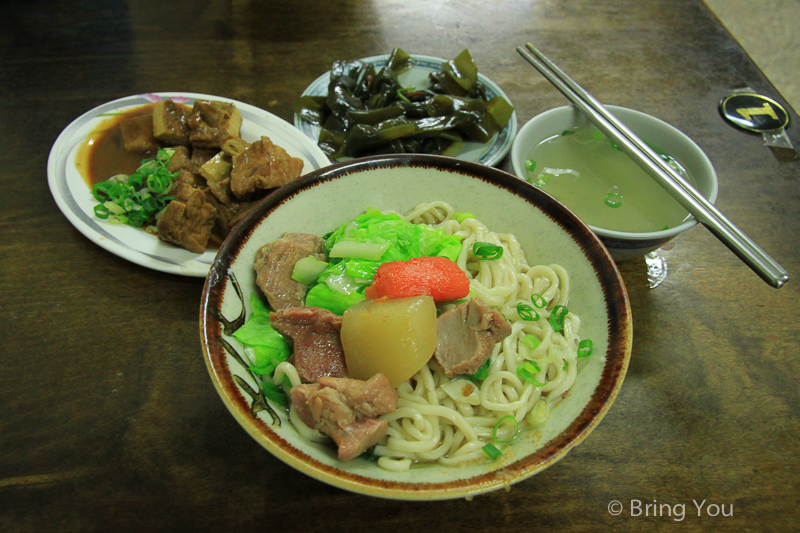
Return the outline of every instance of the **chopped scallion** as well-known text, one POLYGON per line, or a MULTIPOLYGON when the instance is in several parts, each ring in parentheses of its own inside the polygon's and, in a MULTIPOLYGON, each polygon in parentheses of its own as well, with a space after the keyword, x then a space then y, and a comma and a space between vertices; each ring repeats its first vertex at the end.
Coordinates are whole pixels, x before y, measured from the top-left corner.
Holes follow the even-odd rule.
POLYGON ((533 335, 529 334, 522 338, 520 342, 524 345, 530 349, 535 349, 540 343, 539 339, 533 335))
POLYGON ((495 460, 501 456, 502 452, 496 447, 492 443, 488 443, 481 448, 492 460, 495 460))
POLYGON ((519 428, 519 424, 515 417, 511 415, 507 415, 498 421, 493 428, 492 433, 492 439, 496 442, 503 444, 507 444, 514 440, 517 435, 519 428), (504 424, 512 424, 513 430, 510 437, 506 439, 501 439, 497 437, 498 429, 504 424))
POLYGON ((534 306, 535 307, 541 309, 545 308, 547 304, 547 302, 544 297, 538 294, 535 294, 531 296, 531 300, 534 306))
POLYGON ((491 363, 491 359, 487 359, 484 363, 475 373, 466 375, 467 378, 474 382, 481 381, 488 377, 491 363))
POLYGON ((583 358, 587 357, 591 355, 593 351, 593 341, 589 339, 584 339, 579 343, 577 353, 577 358, 583 358))
POLYGON ((101 204, 94 207, 95 216, 116 224, 126 224, 137 227, 153 224, 157 215, 173 197, 166 195, 172 187, 172 180, 179 174, 169 172, 166 167, 175 149, 159 149, 154 159, 144 160, 135 173, 129 176, 123 175, 116 175, 92 186, 92 195, 101 204))
POLYGON ((518 314, 522 320, 529 321, 539 321, 540 317, 539 313, 529 305, 519 302, 516 307, 518 314))
POLYGON ((530 383, 536 387, 543 387, 547 383, 541 383, 535 378, 534 374, 542 370, 530 360, 517 368, 517 375, 526 381, 530 383))
POLYGON ((553 310, 548 321, 555 332, 559 332, 563 329, 564 325, 564 321, 569 312, 567 306, 557 305, 553 310))
POLYGON ((272 401, 281 405, 288 405, 288 399, 286 395, 280 387, 265 379, 262 383, 262 388, 264 395, 268 400, 272 401))
POLYGON ((495 245, 487 242, 475 242, 472 251, 476 258, 483 260, 496 260, 501 258, 503 254, 503 247, 499 245, 495 245))

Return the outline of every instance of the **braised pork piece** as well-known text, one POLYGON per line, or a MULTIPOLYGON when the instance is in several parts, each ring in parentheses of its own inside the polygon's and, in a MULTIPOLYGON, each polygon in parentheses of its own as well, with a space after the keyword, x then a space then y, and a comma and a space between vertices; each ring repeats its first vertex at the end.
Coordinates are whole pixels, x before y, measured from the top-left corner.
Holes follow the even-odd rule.
POLYGON ((297 385, 290 390, 291 399, 299 417, 308 426, 314 428, 331 437, 338 446, 338 458, 344 461, 349 461, 360 455, 367 449, 377 443, 385 434, 389 425, 380 415, 393 412, 396 408, 398 400, 398 394, 384 374, 377 374, 366 381, 344 378, 322 377, 317 383, 297 385))
POLYGON ((460 304, 439 316, 437 320, 437 347, 434 355, 448 377, 452 377, 458 374, 473 374, 489 359, 496 344, 510 335, 512 329, 501 313, 485 305, 481 300, 476 298, 460 304))
MULTIPOLYGON (((195 253, 202 253, 212 242, 220 242, 253 207, 275 189, 298 178, 303 170, 303 161, 290 155, 265 136, 249 144, 241 138, 242 116, 234 104, 208 100, 196 100, 191 108, 168 100, 134 110, 118 121, 120 144, 123 150, 142 159, 151 158, 159 148, 173 148, 174 152, 166 169, 178 173, 169 192, 174 198, 158 216, 155 225, 160 239, 175 244, 195 253)), ((115 172, 130 174, 123 170, 115 172)))

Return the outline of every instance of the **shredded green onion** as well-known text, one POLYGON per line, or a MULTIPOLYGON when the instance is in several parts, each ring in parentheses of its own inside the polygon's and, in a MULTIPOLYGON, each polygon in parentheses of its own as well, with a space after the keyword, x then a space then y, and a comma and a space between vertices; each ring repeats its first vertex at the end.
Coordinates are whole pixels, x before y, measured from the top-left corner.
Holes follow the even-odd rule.
POLYGON ((527 321, 539 321, 540 317, 539 313, 529 305, 519 302, 516 307, 518 313, 521 319, 527 321))
POLYGON ((93 208, 95 216, 116 224, 126 224, 136 227, 141 227, 154 223, 157 214, 174 198, 166 195, 172 187, 172 180, 179 174, 169 172, 166 167, 174 151, 174 149, 159 149, 154 159, 143 160, 136 172, 130 176, 118 175, 96 184, 92 188, 92 195, 100 203, 93 208))
POLYGON ((614 192, 610 192, 605 196, 604 201, 605 205, 612 208, 619 208, 622 204, 623 196, 618 193, 614 192))
POLYGON ((487 359, 484 363, 475 373, 466 375, 467 378, 474 382, 482 381, 488 377, 491 364, 491 359, 487 359))
POLYGON ((535 349, 540 343, 539 339, 533 335, 527 334, 520 342, 530 349, 535 349))
POLYGON ((564 325, 564 321, 569 311, 567 307, 561 305, 557 305, 553 310, 549 318, 549 322, 555 332, 559 332, 563 329, 564 325))
POLYGON ((272 401, 281 405, 288 405, 288 399, 286 395, 282 389, 278 386, 267 380, 263 380, 262 383, 262 388, 264 395, 268 400, 272 401))
POLYGON ((481 448, 492 460, 495 460, 501 456, 502 452, 496 447, 492 443, 488 443, 481 448))
POLYGON ((569 361, 565 361, 565 363, 562 367, 562 370, 567 371, 569 366, 569 361))
POLYGON ((534 172, 537 165, 536 161, 532 159, 529 159, 525 161, 525 165, 526 169, 530 172, 534 172))
POLYGON ((579 343, 577 353, 577 358, 583 358, 587 357, 591 355, 593 351, 593 341, 589 339, 584 339, 579 343))
POLYGON ((546 383, 541 383, 536 379, 534 374, 541 371, 540 367, 531 361, 529 361, 517 368, 517 375, 524 380, 530 383, 536 387, 542 387, 546 385, 546 383))
POLYGON ((484 242, 475 242, 473 246, 473 253, 478 259, 485 260, 496 260, 501 258, 503 254, 503 250, 502 246, 484 242))
POLYGON ((514 440, 517 435, 519 428, 519 424, 515 417, 511 415, 507 415, 498 421, 493 428, 492 433, 492 439, 496 442, 503 444, 507 444, 514 440), (497 433, 500 426, 507 422, 512 423, 513 430, 510 437, 504 440, 498 438, 497 433))
POLYGON ((544 297, 538 294, 535 294, 531 296, 531 300, 533 304, 536 308, 542 309, 546 307, 547 303, 544 297))

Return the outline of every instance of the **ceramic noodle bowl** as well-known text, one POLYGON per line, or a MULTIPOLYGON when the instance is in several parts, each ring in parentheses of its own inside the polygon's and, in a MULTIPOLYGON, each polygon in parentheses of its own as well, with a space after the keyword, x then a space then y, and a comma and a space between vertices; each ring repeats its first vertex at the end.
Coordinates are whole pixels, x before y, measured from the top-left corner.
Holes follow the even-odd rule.
POLYGON ((273 193, 237 226, 222 246, 206 281, 201 308, 201 337, 205 362, 220 397, 239 424, 271 454, 305 474, 345 490, 384 498, 418 500, 461 498, 503 488, 534 475, 561 459, 595 429, 612 404, 622 384, 629 360, 632 340, 631 316, 626 291, 615 265, 603 244, 584 223, 550 196, 507 173, 475 163, 442 156, 394 155, 352 160, 315 171, 273 193), (581 337, 594 339, 594 354, 581 361, 577 380, 563 399, 553 407, 547 424, 537 430, 523 429, 497 460, 488 459, 463 466, 414 465, 406 472, 390 472, 361 457, 344 463, 338 459, 334 445, 303 440, 291 423, 286 409, 265 399, 259 392, 259 384, 242 358, 242 347, 231 334, 250 311, 250 295, 257 291, 253 266, 258 248, 290 231, 324 235, 372 207, 385 211, 408 212, 419 204, 444 200, 457 211, 472 213, 493 231, 515 234, 525 252, 529 265, 559 263, 569 272, 571 287, 570 310, 581 317, 581 337))

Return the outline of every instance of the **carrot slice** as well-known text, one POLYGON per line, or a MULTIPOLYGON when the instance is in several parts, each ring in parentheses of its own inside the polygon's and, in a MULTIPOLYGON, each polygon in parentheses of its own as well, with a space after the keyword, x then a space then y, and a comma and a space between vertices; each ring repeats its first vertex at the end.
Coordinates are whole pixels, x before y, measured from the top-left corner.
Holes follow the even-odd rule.
POLYGON ((384 263, 378 268, 372 284, 366 289, 365 294, 367 298, 373 300, 381 298, 398 298, 427 295, 432 296, 436 303, 451 301, 465 298, 469 293, 469 280, 466 275, 454 261, 444 257, 420 257, 404 261, 393 261, 384 263))

